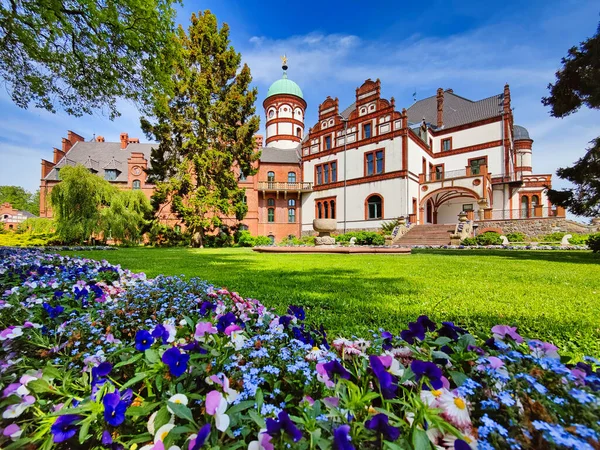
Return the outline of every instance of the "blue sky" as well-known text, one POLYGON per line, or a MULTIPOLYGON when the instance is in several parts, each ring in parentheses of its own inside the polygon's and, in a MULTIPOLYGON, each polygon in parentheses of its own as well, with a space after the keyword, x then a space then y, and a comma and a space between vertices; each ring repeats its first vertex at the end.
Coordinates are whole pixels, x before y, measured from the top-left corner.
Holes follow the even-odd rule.
MULTIPOLYGON (((192 11, 211 9, 220 21, 230 24, 232 43, 250 66, 259 94, 256 111, 262 115, 262 102, 269 85, 281 76, 280 54, 287 54, 290 68, 287 75, 300 85, 308 104, 306 129, 316 123, 318 105, 328 96, 339 97, 341 109, 353 102, 356 88, 367 78, 380 79, 384 98, 395 97, 399 109, 410 106, 415 90, 419 99, 433 95, 438 87, 452 88, 456 94, 475 100, 500 93, 506 81, 510 84, 516 123, 528 128, 533 139, 533 164, 535 173, 554 173, 556 168, 570 164, 582 155, 590 140, 600 134, 600 112, 583 110, 565 119, 553 119, 540 101, 569 47, 594 34, 600 18, 598 1, 504 1, 500 2, 440 1, 418 2, 306 1, 185 1, 179 9, 178 22, 186 27, 192 11)), ((100 113, 80 118, 71 117, 61 112, 54 114, 35 109, 23 110, 12 104, 5 90, 0 90, 0 185, 21 185, 32 192, 39 187, 40 158, 52 159, 52 147, 60 147, 61 139, 69 128, 89 139, 95 134, 104 136, 109 141, 118 141, 120 131, 147 142, 139 126, 139 114, 132 103, 120 102, 121 117, 112 122, 100 113)), ((554 187, 565 186, 565 182, 554 177, 554 187)))

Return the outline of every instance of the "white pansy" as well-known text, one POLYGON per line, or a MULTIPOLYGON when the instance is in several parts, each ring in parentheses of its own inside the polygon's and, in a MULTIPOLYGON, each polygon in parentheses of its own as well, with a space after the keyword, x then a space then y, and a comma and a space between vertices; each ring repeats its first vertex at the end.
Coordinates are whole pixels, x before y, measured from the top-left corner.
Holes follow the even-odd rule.
POLYGON ((159 441, 164 441, 168 434, 175 426, 174 424, 170 423, 164 425, 159 428, 155 435, 154 441, 155 443, 159 441))
MULTIPOLYGON (((188 398, 183 394, 176 394, 172 396, 171 396, 168 401, 172 403, 186 405, 187 407, 188 402, 188 398)), ((174 414, 174 412, 168 405, 167 407, 168 411, 172 414, 174 414)))

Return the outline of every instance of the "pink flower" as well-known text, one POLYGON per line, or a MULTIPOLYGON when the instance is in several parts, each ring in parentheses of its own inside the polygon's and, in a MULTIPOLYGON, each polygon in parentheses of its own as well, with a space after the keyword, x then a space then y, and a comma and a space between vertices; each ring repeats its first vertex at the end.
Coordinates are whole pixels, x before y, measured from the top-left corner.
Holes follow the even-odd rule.
POLYGON ((11 437, 11 440, 16 440, 21 436, 22 432, 18 424, 10 424, 3 430, 2 434, 7 437, 11 437))
POLYGON ((543 342, 539 340, 532 340, 528 343, 534 357, 540 358, 545 357, 555 359, 560 359, 560 355, 558 353, 558 348, 551 343, 543 342))
POLYGON ((213 417, 216 413, 220 403, 223 398, 221 393, 215 390, 213 390, 207 394, 206 399, 206 412, 213 417))
POLYGON ((195 335, 194 335, 197 340, 203 337, 207 334, 216 334, 219 332, 218 331, 211 322, 201 322, 196 325, 195 335))
POLYGON ((523 338, 516 332, 517 328, 516 327, 512 327, 505 325, 497 325, 491 328, 493 335, 493 337, 500 340, 504 340, 506 336, 512 338, 515 342, 519 343, 523 343, 523 338))
POLYGON ((241 327, 235 324, 233 324, 226 327, 224 331, 227 336, 231 336, 231 335, 234 331, 238 331, 242 329, 241 327))

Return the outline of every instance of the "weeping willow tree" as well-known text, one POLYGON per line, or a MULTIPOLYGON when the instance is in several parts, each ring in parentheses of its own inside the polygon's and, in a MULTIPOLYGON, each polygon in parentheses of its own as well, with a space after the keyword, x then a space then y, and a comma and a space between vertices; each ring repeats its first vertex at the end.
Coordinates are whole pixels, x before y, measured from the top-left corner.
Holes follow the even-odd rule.
POLYGON ((142 229, 147 223, 144 217, 151 209, 150 203, 141 191, 121 191, 107 181, 91 173, 82 164, 73 167, 68 166, 61 169, 61 182, 52 189, 50 200, 54 212, 57 238, 66 243, 77 243, 90 242, 92 237, 111 238, 119 242, 131 243, 140 240, 142 229))

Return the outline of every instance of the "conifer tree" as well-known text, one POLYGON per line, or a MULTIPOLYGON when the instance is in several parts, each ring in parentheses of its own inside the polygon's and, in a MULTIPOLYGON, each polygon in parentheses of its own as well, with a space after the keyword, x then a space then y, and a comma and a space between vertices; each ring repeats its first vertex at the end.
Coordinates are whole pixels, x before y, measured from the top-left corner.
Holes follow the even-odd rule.
POLYGON ((241 67, 241 55, 230 45, 228 24, 219 27, 215 16, 208 10, 192 16, 187 34, 180 25, 176 37, 180 50, 179 59, 174 63, 172 76, 174 95, 159 94, 155 99, 153 112, 154 120, 142 119, 142 128, 149 138, 159 143, 150 156, 152 168, 148 170, 149 178, 156 186, 153 202, 155 208, 170 201, 171 210, 179 216, 193 237, 191 245, 202 246, 207 232, 221 225, 223 217, 235 215, 238 220, 242 219, 248 210, 244 202, 244 191, 237 186, 239 175, 233 168, 238 167, 246 176, 255 173, 253 165, 259 156, 255 149, 254 135, 259 129, 259 118, 255 113, 256 88, 249 87, 252 80, 249 67, 245 64, 241 67))

